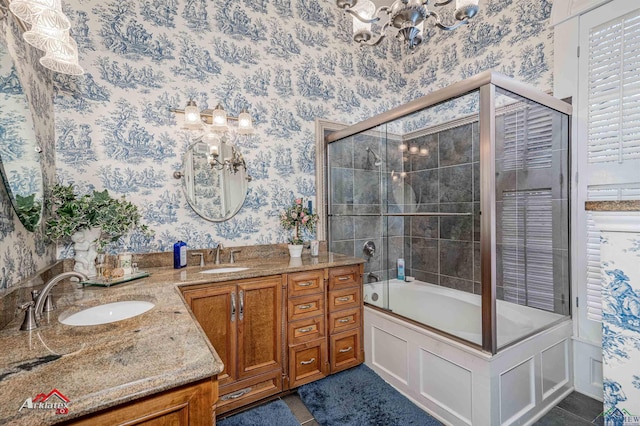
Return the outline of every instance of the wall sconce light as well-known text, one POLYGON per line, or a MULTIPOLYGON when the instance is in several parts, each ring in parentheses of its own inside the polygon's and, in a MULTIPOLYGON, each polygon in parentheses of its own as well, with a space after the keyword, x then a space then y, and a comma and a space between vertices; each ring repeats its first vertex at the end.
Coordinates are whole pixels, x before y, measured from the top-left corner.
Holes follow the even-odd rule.
POLYGON ((242 110, 238 117, 229 116, 220 103, 213 110, 209 109, 200 111, 193 100, 189 100, 184 110, 174 109, 170 110, 177 114, 184 114, 183 127, 181 128, 189 130, 201 130, 205 132, 203 136, 205 139, 209 133, 223 133, 229 131, 229 122, 233 121, 237 122, 236 131, 239 134, 250 134, 254 132, 251 116, 246 109, 242 110))
POLYGON ((231 173, 237 173, 240 167, 244 167, 245 173, 247 169, 245 161, 241 153, 232 145, 230 146, 225 144, 225 137, 221 138, 216 135, 212 136, 205 135, 202 140, 207 143, 209 149, 208 160, 209 164, 212 169, 219 170, 227 169, 231 173), (221 160, 221 155, 226 152, 228 153, 229 146, 231 149, 231 156, 221 160))
POLYGON ((16 18, 23 31, 23 37, 26 42, 38 49, 46 52, 40 60, 41 65, 56 72, 73 75, 82 75, 84 71, 78 62, 78 54, 77 45, 69 33, 71 25, 70 21, 62 11, 61 0, 4 0, 0 0, 0 8, 6 12, 7 8, 16 18), (31 29, 27 30, 25 24, 29 25, 31 29))

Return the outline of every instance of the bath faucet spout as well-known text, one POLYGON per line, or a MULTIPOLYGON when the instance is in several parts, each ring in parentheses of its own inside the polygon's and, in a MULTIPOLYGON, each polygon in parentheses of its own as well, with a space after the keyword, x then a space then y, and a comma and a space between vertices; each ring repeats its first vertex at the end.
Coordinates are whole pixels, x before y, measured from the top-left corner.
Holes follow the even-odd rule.
POLYGON ((43 308, 48 295, 54 286, 64 279, 74 277, 78 278, 82 281, 87 281, 88 277, 83 273, 75 271, 70 271, 68 272, 64 272, 57 275, 48 281, 37 297, 34 313, 35 313, 36 320, 40 318, 42 314, 43 308))

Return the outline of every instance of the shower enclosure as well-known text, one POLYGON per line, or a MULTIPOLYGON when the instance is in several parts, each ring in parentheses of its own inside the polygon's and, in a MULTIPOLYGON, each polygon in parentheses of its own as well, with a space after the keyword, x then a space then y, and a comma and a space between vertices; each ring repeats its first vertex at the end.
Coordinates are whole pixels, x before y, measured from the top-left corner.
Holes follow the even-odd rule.
MULTIPOLYGON (((569 270, 569 151, 570 105, 499 74, 486 72, 354 125, 325 136, 326 204, 327 236, 330 251, 366 258, 363 297, 369 312, 385 314, 397 320, 478 351, 485 359, 570 319, 569 270), (399 260, 404 263, 404 279, 399 276, 399 260)), ((506 409, 498 414, 503 424, 522 418, 506 409)), ((564 389, 563 379, 549 381, 564 389)), ((492 416, 488 424, 497 424, 492 416)))

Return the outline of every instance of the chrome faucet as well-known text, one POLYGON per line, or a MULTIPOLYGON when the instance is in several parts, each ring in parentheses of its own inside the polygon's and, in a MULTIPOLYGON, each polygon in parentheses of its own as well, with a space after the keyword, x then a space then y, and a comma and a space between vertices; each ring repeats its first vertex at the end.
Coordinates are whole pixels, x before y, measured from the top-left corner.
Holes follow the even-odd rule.
POLYGON ((216 248, 215 255, 215 265, 220 264, 220 251, 224 249, 223 244, 221 243, 219 243, 216 248))
POLYGON ((87 281, 88 277, 82 273, 74 271, 69 271, 57 275, 49 280, 41 291, 33 290, 32 295, 33 300, 29 302, 22 304, 19 308, 25 312, 25 318, 19 330, 27 331, 35 329, 38 327, 38 320, 41 318, 43 310, 50 311, 56 308, 55 307, 49 293, 54 286, 61 281, 67 278, 74 277, 78 278, 82 281, 87 281))
POLYGON ((235 263, 235 259, 234 254, 239 253, 242 251, 239 249, 235 250, 231 250, 230 257, 230 263, 233 264, 235 263))
POLYGON ((200 267, 204 267, 205 266, 204 257, 204 253, 200 252, 199 252, 192 253, 192 256, 200 256, 200 267))
POLYGON ((70 271, 61 273, 50 279, 45 285, 37 297, 35 308, 35 316, 37 320, 41 317, 46 298, 53 287, 61 281, 67 278, 75 277, 80 279, 82 281, 88 281, 88 277, 83 273, 78 272, 74 271, 70 271))

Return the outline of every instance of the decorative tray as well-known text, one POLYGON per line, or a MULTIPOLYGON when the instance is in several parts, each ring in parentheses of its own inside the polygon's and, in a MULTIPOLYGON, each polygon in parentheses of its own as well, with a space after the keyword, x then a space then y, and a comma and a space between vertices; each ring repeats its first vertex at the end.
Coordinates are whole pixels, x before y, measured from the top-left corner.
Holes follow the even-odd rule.
POLYGON ((80 282, 84 287, 89 285, 107 287, 127 282, 146 277, 150 276, 149 272, 139 271, 138 272, 120 277, 116 278, 111 278, 93 277, 86 281, 82 281, 80 282))

